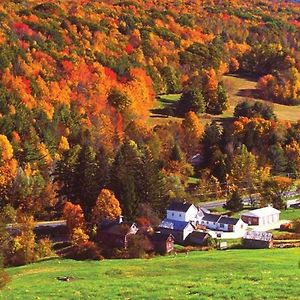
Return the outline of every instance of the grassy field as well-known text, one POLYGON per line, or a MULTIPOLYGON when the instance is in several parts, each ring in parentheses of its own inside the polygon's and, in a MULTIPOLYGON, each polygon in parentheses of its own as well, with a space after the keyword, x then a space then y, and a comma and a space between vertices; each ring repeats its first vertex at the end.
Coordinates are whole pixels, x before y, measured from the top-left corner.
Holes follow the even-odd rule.
POLYGON ((168 114, 168 106, 169 108, 180 99, 181 94, 170 94, 168 95, 161 95, 157 97, 154 107, 151 111, 150 117, 148 121, 149 124, 152 125, 163 124, 172 121, 178 122, 182 121, 182 118, 172 116, 168 114))
POLYGON ((300 271, 299 267, 300 253, 299 247, 291 249, 253 250, 235 250, 200 252, 190 252, 188 256, 180 254, 175 257, 171 256, 165 257, 158 257, 146 260, 115 260, 93 261, 87 262, 57 259, 16 268, 12 268, 8 270, 12 280, 6 288, 0 292, 0 299, 6 300, 15 299, 110 299, 181 299, 299 299, 300 289, 299 281, 300 271), (63 282, 56 280, 58 276, 73 276, 75 281, 63 282))
POLYGON ((300 209, 287 208, 289 209, 285 210, 282 210, 280 215, 280 219, 285 220, 294 220, 300 218, 300 209))

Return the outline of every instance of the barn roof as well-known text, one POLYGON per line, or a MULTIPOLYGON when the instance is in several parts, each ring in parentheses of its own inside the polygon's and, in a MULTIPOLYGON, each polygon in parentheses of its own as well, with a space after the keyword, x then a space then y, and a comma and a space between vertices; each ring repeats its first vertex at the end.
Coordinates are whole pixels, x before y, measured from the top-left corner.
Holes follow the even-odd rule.
POLYGON ((155 242, 165 242, 170 238, 174 240, 174 238, 172 234, 167 234, 159 232, 155 232, 154 234, 150 236, 151 240, 155 242))
POLYGON ((194 205, 186 202, 179 202, 175 201, 177 202, 171 202, 168 208, 166 209, 169 210, 183 212, 189 211, 187 210, 192 206, 194 205))
POLYGON ((245 234, 244 239, 254 240, 263 241, 271 241, 273 236, 272 237, 272 233, 268 232, 256 231, 250 231, 245 234))
POLYGON ((276 214, 280 213, 280 211, 272 207, 268 206, 263 208, 252 210, 248 212, 243 213, 242 216, 260 217, 262 217, 276 214))
POLYGON ((207 234, 209 233, 197 231, 194 231, 187 236, 190 238, 195 238, 193 239, 203 240, 211 235, 207 234))

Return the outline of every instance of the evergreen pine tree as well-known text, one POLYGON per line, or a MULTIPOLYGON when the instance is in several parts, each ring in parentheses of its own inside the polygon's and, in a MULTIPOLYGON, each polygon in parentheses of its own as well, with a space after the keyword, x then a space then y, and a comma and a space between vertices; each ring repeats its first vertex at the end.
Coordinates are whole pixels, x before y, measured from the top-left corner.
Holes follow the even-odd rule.
POLYGON ((238 211, 242 210, 243 206, 243 202, 241 197, 238 191, 236 190, 237 191, 233 191, 233 192, 230 199, 226 204, 226 208, 230 210, 235 212, 238 211))

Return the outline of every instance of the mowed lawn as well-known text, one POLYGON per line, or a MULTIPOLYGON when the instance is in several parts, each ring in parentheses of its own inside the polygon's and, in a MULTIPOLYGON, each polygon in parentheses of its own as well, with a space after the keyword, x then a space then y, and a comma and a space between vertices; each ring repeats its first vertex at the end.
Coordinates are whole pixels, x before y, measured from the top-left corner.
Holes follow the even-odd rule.
POLYGON ((148 259, 91 261, 53 260, 15 268, 10 268, 8 271, 12 280, 6 288, 0 292, 0 299, 6 300, 15 299, 110 299, 211 299, 299 299, 300 291, 300 271, 299 267, 300 255, 300 248, 291 249, 253 250, 235 250, 200 252, 191 252, 187 255, 178 253, 177 257, 170 256, 148 259), (69 282, 57 281, 57 276, 71 276, 77 279, 69 282))
POLYGON ((291 220, 300 219, 300 209, 289 208, 286 210, 281 210, 280 219, 285 220, 291 220))

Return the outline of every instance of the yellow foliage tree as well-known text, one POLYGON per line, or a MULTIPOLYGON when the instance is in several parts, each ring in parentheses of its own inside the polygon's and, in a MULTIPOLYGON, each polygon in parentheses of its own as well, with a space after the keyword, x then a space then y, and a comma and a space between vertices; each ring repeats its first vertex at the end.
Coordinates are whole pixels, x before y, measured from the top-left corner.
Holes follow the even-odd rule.
POLYGON ((1 159, 2 161, 6 161, 12 159, 13 155, 13 150, 12 146, 5 135, 0 135, 0 145, 1 159))
POLYGON ((121 210, 119 201, 118 201, 113 192, 108 189, 102 189, 96 201, 95 207, 93 208, 92 213, 92 219, 93 223, 97 223, 100 222, 105 219, 109 219, 112 220, 116 218, 121 215, 121 210))
POLYGON ((17 172, 17 162, 13 157, 13 150, 12 146, 5 135, 0 135, 0 190, 1 200, 3 201, 8 199, 10 192, 10 190, 12 187, 13 180, 15 179, 17 172))

